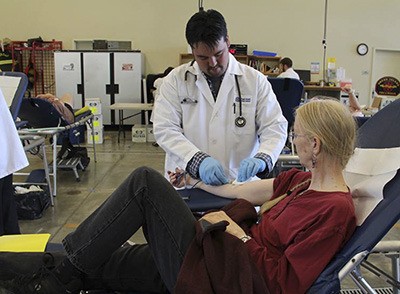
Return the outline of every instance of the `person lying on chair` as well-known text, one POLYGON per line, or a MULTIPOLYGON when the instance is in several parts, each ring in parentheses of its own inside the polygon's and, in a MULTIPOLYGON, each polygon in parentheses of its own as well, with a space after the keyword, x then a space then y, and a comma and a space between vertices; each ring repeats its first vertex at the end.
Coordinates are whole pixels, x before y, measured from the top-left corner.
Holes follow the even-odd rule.
MULTIPOLYGON (((161 293, 224 293, 244 293, 305 293, 330 260, 351 236, 356 226, 355 213, 350 192, 342 175, 342 171, 353 152, 355 139, 355 123, 349 111, 338 102, 327 100, 308 102, 297 109, 293 137, 301 163, 310 171, 305 172, 294 169, 280 174, 276 179, 259 180, 238 185, 209 186, 175 172, 170 173, 171 182, 180 187, 185 182, 220 196, 238 198, 222 210, 207 213, 198 222, 171 184, 159 173, 147 167, 136 169, 100 207, 62 241, 66 252, 65 257, 53 267, 43 266, 38 272, 0 282, 0 286, 12 293, 77 293, 82 289, 110 289, 118 291, 143 291, 161 293), (148 244, 127 246, 121 246, 142 226, 148 244), (252 223, 237 218, 245 209, 252 223), (261 205, 258 221, 254 205, 261 205), (207 250, 197 253, 199 245, 207 246, 207 250), (210 254, 218 260, 209 260, 210 254)), ((20 252, 3 257, 0 253, 1 271, 18 271, 10 265, 20 252)), ((30 261, 33 254, 25 253, 24 265, 37 269, 37 265, 30 261)))
POLYGON ((35 98, 38 98, 49 101, 63 117, 70 124, 74 122, 74 112, 72 106, 72 95, 68 93, 64 94, 61 98, 59 98, 49 93, 45 93, 47 94, 40 94, 35 98))

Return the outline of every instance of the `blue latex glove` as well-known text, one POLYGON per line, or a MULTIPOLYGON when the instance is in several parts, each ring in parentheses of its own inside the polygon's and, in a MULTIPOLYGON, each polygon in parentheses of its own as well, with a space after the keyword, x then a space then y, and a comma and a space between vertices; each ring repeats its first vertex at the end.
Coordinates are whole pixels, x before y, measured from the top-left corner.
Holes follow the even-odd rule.
POLYGON ((265 161, 258 158, 248 158, 241 161, 239 168, 237 180, 239 182, 243 182, 256 175, 256 174, 261 172, 265 170, 266 166, 266 165, 265 161))
POLYGON ((206 157, 201 163, 199 167, 199 172, 200 178, 205 184, 209 185, 213 185, 215 186, 224 184, 228 183, 228 180, 224 172, 224 170, 221 164, 215 159, 211 157, 206 157))

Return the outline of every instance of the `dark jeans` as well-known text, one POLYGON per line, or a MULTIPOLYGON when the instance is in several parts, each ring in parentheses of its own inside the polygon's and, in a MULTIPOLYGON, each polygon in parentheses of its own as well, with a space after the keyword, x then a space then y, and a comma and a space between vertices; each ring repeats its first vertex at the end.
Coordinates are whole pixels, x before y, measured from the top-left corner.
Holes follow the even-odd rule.
POLYGON ((70 260, 76 267, 88 275, 86 288, 104 287, 115 290, 124 291, 128 290, 156 292, 165 290, 165 285, 172 293, 186 252, 195 235, 195 218, 187 206, 172 186, 161 174, 149 168, 143 167, 134 171, 97 210, 90 215, 77 229, 62 241, 70 260), (120 247, 142 226, 148 244, 120 247), (99 277, 104 285, 99 285, 99 277))
POLYGON ((12 174, 0 179, 0 214, 1 212, 0 219, 0 235, 11 234, 19 234, 20 232, 18 221, 14 196, 14 190, 12 184, 12 174))

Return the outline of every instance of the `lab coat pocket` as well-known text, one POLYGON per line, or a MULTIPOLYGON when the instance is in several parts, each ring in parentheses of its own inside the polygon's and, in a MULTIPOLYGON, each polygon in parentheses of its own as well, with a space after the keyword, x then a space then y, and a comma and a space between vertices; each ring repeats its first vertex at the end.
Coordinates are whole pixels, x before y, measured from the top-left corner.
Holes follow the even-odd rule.
POLYGON ((189 98, 188 96, 181 96, 179 97, 180 105, 181 109, 182 121, 183 126, 190 129, 192 128, 192 124, 194 124, 199 121, 199 108, 198 101, 197 100, 193 98, 189 98))
POLYGON ((248 134, 249 135, 254 134, 256 133, 255 124, 255 113, 252 106, 243 104, 242 113, 242 118, 237 111, 232 117, 232 122, 230 123, 232 126, 232 132, 233 132, 238 135, 244 135, 248 134), (244 126, 243 124, 243 119, 245 122, 244 126))

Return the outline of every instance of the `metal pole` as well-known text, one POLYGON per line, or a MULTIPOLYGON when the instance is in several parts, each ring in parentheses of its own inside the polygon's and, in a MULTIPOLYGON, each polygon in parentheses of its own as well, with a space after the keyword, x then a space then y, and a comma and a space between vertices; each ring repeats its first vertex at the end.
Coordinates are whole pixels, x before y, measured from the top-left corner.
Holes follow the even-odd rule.
POLYGON ((328 2, 328 0, 325 0, 325 4, 324 23, 324 28, 322 44, 323 44, 323 80, 325 84, 327 82, 326 75, 326 50, 327 46, 326 41, 327 20, 328 2))

